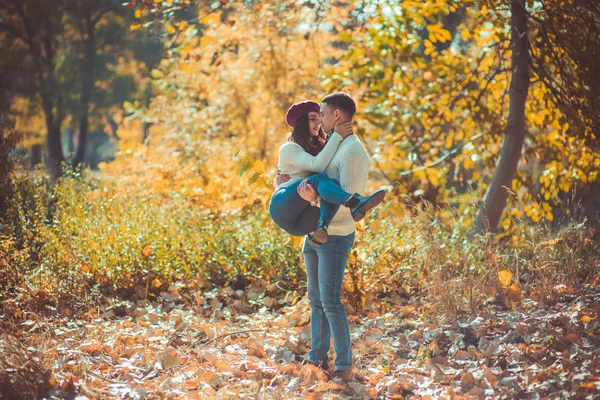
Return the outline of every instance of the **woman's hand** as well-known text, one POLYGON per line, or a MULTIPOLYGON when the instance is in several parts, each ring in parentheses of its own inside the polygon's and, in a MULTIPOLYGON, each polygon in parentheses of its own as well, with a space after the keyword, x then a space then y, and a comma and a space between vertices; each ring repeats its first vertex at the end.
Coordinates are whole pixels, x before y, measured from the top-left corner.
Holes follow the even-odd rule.
POLYGON ((353 128, 351 120, 350 122, 341 123, 341 124, 335 126, 334 131, 339 134, 345 139, 349 135, 353 134, 353 128))

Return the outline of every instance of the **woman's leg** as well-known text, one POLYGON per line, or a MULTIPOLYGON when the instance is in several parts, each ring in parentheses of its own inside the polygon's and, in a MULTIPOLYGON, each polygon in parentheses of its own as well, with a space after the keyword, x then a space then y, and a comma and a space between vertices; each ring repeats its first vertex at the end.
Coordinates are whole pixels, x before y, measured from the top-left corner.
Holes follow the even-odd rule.
POLYGON ((325 226, 328 226, 339 209, 341 205, 327 202, 327 201, 322 200, 320 203, 319 220, 321 220, 325 226))
POLYGON ((312 185, 319 194, 323 200, 330 203, 340 205, 344 205, 353 195, 342 189, 338 181, 331 178, 326 173, 320 173, 310 176, 308 179, 308 183, 312 185))
MULTIPOLYGON (((378 205, 383 201, 385 194, 385 190, 379 190, 369 196, 362 196, 358 194, 351 194, 342 189, 338 181, 330 178, 324 173, 319 173, 308 178, 308 182, 312 185, 319 194, 323 200, 329 203, 337 205, 344 205, 350 208, 355 222, 364 218, 366 212, 378 205)), ((321 213, 321 218, 326 225, 332 220, 339 207, 335 209, 327 206, 321 213)), ((321 226, 321 221, 318 225, 321 226)))
POLYGON ((301 181, 286 187, 276 190, 270 201, 269 210, 271 216, 275 223, 291 235, 298 236, 303 236, 313 231, 318 221, 319 215, 319 208, 310 206, 310 203, 302 199, 298 193, 297 188, 301 181))
POLYGON ((340 205, 345 204, 346 202, 351 196, 348 192, 344 191, 340 186, 338 181, 329 177, 324 172, 319 174, 316 174, 308 178, 308 182, 314 187, 321 197, 320 210, 320 215, 319 219, 322 220, 325 226, 329 224, 339 209, 340 205))
POLYGON ((292 233, 292 235, 297 236, 303 236, 308 234, 314 231, 320 217, 320 208, 318 207, 309 206, 297 216, 293 230, 297 233, 292 233))

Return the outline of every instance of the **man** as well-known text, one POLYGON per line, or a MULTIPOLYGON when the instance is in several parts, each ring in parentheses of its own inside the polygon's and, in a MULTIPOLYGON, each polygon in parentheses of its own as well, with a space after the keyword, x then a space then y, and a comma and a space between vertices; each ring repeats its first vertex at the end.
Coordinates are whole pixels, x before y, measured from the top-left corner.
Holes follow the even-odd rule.
MULTIPOLYGON (((330 345, 330 337, 333 337, 336 358, 334 364, 335 376, 347 381, 353 379, 352 366, 352 352, 348 319, 341 298, 342 283, 348 257, 355 238, 355 222, 348 207, 341 207, 328 227, 329 238, 327 242, 314 249, 306 239, 303 247, 308 281, 308 297, 311 308, 311 350, 309 354, 309 362, 327 369, 327 355, 330 345)), ((350 193, 365 194, 370 163, 368 155, 359 139, 354 135, 350 135, 341 142, 336 153, 325 171, 328 176, 338 181, 343 189, 350 193)), ((331 131, 336 125, 351 121, 356 111, 356 104, 348 94, 340 92, 327 95, 322 101, 321 112, 322 127, 327 132, 331 131)), ((298 188, 298 192, 304 200, 314 202, 318 196, 316 190, 305 181, 298 188)), ((285 174, 277 177, 278 184, 287 180, 285 174)))

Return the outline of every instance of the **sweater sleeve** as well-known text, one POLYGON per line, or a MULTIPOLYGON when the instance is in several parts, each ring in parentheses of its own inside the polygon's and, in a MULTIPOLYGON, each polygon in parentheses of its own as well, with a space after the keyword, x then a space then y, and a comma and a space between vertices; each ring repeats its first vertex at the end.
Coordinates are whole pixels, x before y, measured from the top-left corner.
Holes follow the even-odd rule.
POLYGON ((370 161, 367 154, 362 147, 355 146, 348 149, 348 150, 344 155, 344 161, 340 165, 340 186, 347 192, 352 194, 357 193, 363 195, 365 194, 367 184, 370 161))
POLYGON ((336 152, 339 145, 343 139, 341 135, 334 133, 330 138, 325 146, 317 156, 313 156, 307 152, 300 146, 294 143, 287 143, 280 148, 280 161, 300 169, 316 173, 321 173, 325 170, 336 152))

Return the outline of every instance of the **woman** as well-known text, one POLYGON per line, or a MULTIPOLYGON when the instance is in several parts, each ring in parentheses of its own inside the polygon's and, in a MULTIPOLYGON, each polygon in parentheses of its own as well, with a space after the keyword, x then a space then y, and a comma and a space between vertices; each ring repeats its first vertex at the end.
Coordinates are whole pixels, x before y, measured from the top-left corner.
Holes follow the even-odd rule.
POLYGON ((271 199, 269 208, 270 214, 275 223, 293 236, 303 236, 309 234, 310 245, 317 248, 328 240, 327 227, 342 204, 349 207, 355 221, 361 220, 367 211, 379 204, 383 199, 385 191, 381 190, 368 197, 348 193, 342 189, 337 181, 331 179, 323 173, 334 155, 341 141, 353 133, 351 123, 338 125, 327 139, 321 125, 319 104, 311 101, 305 101, 292 105, 286 115, 286 121, 293 129, 288 141, 280 147, 278 167, 282 174, 290 175, 290 181, 279 184, 271 199), (313 186, 321 198, 318 221, 315 226, 314 208, 317 204, 302 200, 296 189, 305 179, 313 186))

